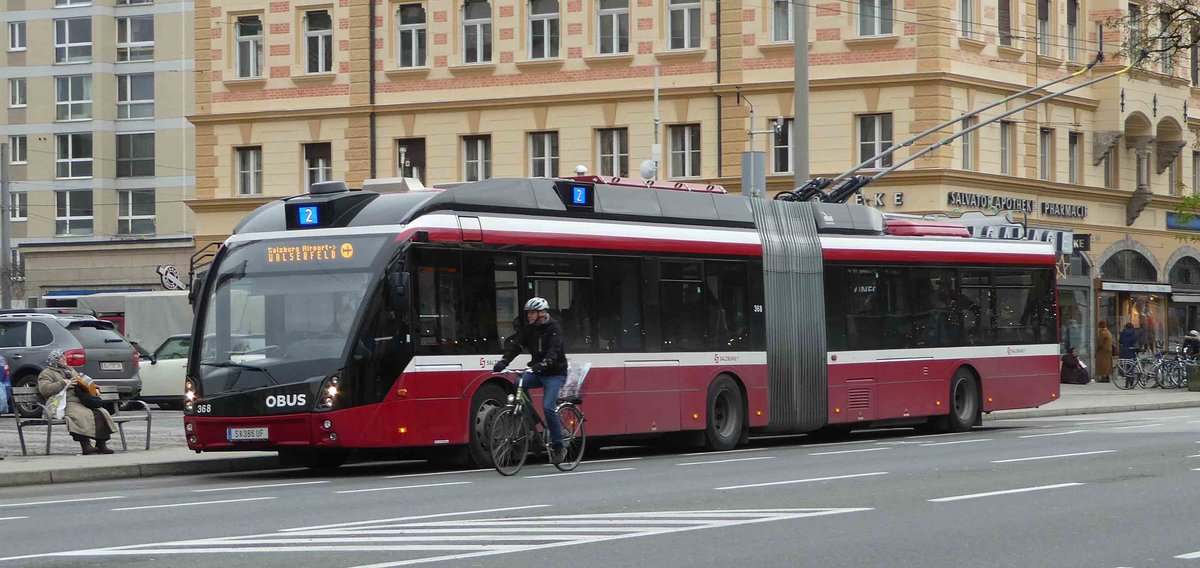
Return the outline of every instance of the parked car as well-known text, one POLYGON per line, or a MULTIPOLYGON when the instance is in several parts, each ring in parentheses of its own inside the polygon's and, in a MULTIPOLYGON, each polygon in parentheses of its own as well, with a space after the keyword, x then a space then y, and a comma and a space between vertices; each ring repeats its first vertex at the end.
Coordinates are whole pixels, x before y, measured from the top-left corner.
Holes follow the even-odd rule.
MULTIPOLYGON (((6 358, 10 367, 13 386, 36 386, 38 376, 43 369, 50 353, 58 348, 63 350, 70 365, 94 379, 101 388, 119 386, 129 388, 135 397, 140 393, 139 358, 136 351, 129 341, 116 331, 113 323, 82 314, 2 313, 0 317, 0 354, 6 358)), ((22 416, 31 417, 37 414, 36 406, 20 404, 18 410, 22 416)))
POLYGON ((142 382, 141 400, 157 405, 164 409, 182 409, 184 401, 183 396, 186 370, 191 344, 191 334, 170 335, 152 354, 134 342, 141 355, 140 375, 142 382))

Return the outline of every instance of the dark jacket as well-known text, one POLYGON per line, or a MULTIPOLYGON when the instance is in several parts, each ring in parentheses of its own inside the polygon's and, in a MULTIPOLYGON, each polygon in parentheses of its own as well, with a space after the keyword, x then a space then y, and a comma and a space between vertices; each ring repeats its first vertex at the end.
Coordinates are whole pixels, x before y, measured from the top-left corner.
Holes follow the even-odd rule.
POLYGON ((1136 329, 1132 328, 1123 328, 1119 335, 1119 357, 1122 359, 1132 359, 1136 358, 1136 354, 1135 350, 1138 343, 1138 334, 1136 329))
POLYGON ((563 338, 560 324, 548 316, 544 323, 536 324, 523 324, 518 327, 517 332, 505 340, 505 349, 502 360, 506 366, 524 350, 532 355, 531 364, 542 363, 547 367, 539 374, 547 376, 566 375, 568 366, 563 344, 563 338))
POLYGON ((1184 338, 1182 346, 1184 353, 1188 355, 1195 355, 1200 353, 1200 338, 1189 337, 1184 338))
POLYGON ((1088 384, 1090 379, 1086 370, 1081 367, 1079 358, 1071 353, 1067 353, 1062 356, 1061 360, 1062 364, 1060 372, 1060 382, 1071 384, 1088 384))

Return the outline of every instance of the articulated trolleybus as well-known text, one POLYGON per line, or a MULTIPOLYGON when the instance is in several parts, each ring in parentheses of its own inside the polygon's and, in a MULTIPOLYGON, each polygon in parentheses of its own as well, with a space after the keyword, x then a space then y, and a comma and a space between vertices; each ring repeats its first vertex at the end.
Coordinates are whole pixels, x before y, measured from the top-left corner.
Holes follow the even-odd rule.
POLYGON ((794 433, 906 424, 959 432, 979 423, 981 413, 1043 405, 1059 396, 1054 252, 1049 244, 969 239, 964 227, 885 217, 873 208, 855 205, 763 200, 701 191, 654 189, 611 178, 568 179, 493 179, 437 190, 384 192, 349 191, 341 181, 314 185, 310 193, 266 204, 241 221, 194 286, 197 314, 187 380, 185 426, 189 447, 197 451, 277 450, 317 467, 338 466, 352 450, 417 450, 489 466, 483 431, 487 416, 514 390, 509 378, 491 373, 527 297, 546 297, 562 326, 569 358, 592 363, 584 389, 590 445, 624 443, 648 436, 728 450, 758 433, 794 433))

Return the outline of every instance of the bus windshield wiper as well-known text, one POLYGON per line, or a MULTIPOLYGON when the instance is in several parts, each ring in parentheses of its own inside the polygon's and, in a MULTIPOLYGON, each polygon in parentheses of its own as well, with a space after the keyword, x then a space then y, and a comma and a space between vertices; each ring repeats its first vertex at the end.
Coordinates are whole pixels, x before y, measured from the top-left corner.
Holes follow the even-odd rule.
POLYGON ((277 385, 281 384, 263 367, 228 360, 220 362, 210 361, 201 361, 201 365, 211 366, 221 368, 235 368, 259 372, 265 375, 273 384, 277 385))

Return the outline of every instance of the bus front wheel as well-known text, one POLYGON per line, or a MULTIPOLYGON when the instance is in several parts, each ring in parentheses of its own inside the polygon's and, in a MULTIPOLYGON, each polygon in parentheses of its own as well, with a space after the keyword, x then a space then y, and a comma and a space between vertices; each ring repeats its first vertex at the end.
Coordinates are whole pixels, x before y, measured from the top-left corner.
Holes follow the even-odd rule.
POLYGON ((476 391, 471 400, 470 413, 471 424, 469 432, 468 451, 468 456, 473 466, 483 468, 490 468, 493 464, 487 440, 487 427, 493 413, 502 407, 507 397, 507 393, 499 386, 495 384, 486 384, 476 391))
POLYGON ((738 386, 729 376, 721 376, 709 386, 707 400, 707 415, 705 437, 706 446, 711 450, 722 451, 733 449, 742 437, 746 421, 744 400, 738 386))

